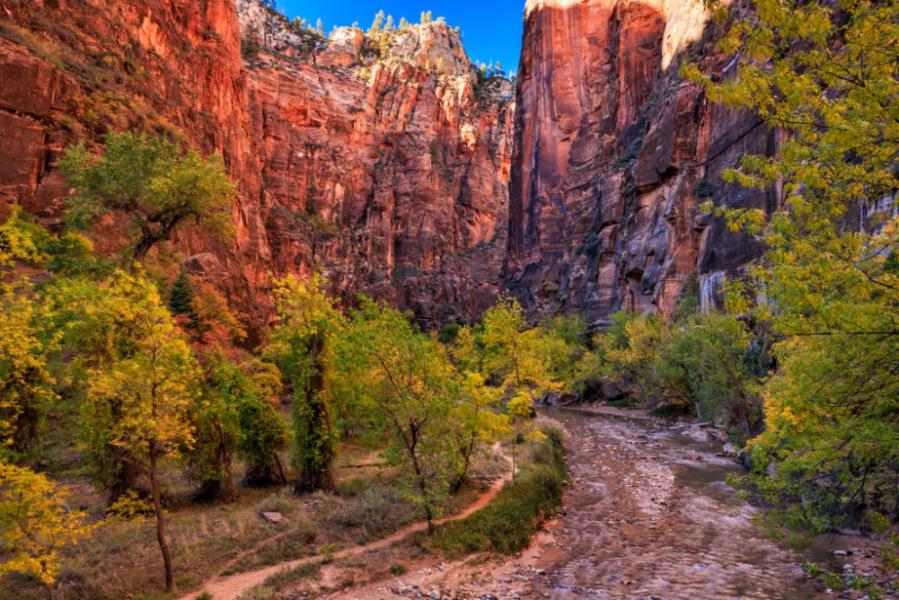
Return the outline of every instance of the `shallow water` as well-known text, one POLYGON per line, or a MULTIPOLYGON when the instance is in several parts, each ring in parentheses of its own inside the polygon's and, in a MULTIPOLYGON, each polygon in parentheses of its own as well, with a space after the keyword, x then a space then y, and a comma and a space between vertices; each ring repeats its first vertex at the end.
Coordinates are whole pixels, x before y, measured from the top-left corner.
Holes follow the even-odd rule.
POLYGON ((725 482, 726 475, 743 469, 730 458, 719 456, 720 444, 695 440, 656 421, 604 415, 575 410, 555 409, 543 413, 564 423, 569 433, 568 460, 572 482, 566 493, 564 514, 548 523, 524 552, 503 562, 463 560, 450 564, 415 565, 407 575, 332 596, 341 600, 390 600, 427 597, 460 600, 586 599, 701 600, 737 599, 796 600, 827 598, 802 571, 800 564, 812 556, 812 550, 804 555, 782 547, 765 538, 753 520, 758 510, 741 499, 725 482))
POLYGON ((531 580, 531 592, 536 597, 561 598, 767 599, 800 599, 820 597, 799 567, 805 558, 766 539, 752 521, 757 510, 740 499, 724 481, 728 473, 741 471, 733 459, 717 456, 718 444, 705 443, 649 422, 554 409, 546 414, 564 423, 568 429, 572 485, 567 495, 565 514, 551 528, 550 538, 544 541, 537 564, 545 574, 531 580))

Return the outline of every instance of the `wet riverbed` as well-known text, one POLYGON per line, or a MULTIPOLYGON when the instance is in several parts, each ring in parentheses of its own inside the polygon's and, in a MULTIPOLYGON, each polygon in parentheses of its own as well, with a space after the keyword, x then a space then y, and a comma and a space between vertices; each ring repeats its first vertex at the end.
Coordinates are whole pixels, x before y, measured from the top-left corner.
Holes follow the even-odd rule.
POLYGON ((660 421, 569 410, 549 410, 544 414, 562 422, 569 432, 568 455, 572 483, 566 494, 564 513, 549 523, 523 554, 503 562, 462 561, 458 563, 420 565, 405 576, 370 584, 332 597, 344 599, 432 598, 510 600, 527 598, 572 599, 716 600, 729 599, 801 600, 841 596, 824 594, 820 584, 806 577, 800 565, 805 560, 830 555, 830 549, 817 556, 784 548, 765 537, 754 520, 758 510, 741 499, 724 481, 729 473, 742 471, 732 458, 720 456, 721 444, 698 436, 695 428, 673 429, 660 421))
POLYGON ((549 415, 563 422, 569 431, 572 485, 566 500, 565 514, 552 526, 536 564, 546 573, 533 579, 530 587, 537 597, 562 598, 728 598, 791 599, 814 598, 817 594, 799 567, 803 557, 764 538, 753 520, 756 510, 740 499, 724 481, 728 473, 741 470, 732 459, 719 456, 720 444, 700 441, 653 422, 606 416, 595 416, 569 411, 554 411, 549 415))

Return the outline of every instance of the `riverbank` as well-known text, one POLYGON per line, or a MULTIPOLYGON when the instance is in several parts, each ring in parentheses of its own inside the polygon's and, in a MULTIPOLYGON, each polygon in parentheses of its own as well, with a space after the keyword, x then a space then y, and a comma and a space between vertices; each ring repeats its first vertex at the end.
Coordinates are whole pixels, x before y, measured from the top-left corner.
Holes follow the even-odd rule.
POLYGON ((433 558, 416 563, 408 573, 328 596, 332 600, 421 598, 481 599, 492 598, 509 600, 529 598, 584 599, 655 598, 669 600, 761 599, 806 600, 822 598, 863 598, 863 590, 836 590, 836 581, 824 573, 839 573, 840 584, 845 586, 849 574, 885 579, 873 540, 851 536, 823 536, 801 552, 773 541, 758 523, 761 510, 747 502, 724 482, 727 475, 741 470, 732 458, 721 456, 721 442, 696 440, 683 429, 673 429, 663 421, 617 409, 613 415, 602 409, 549 409, 546 413, 564 423, 569 433, 568 458, 572 483, 566 493, 564 514, 547 524, 523 553, 509 560, 479 557, 445 563, 433 558), (821 572, 814 578, 807 571, 812 563, 821 572))

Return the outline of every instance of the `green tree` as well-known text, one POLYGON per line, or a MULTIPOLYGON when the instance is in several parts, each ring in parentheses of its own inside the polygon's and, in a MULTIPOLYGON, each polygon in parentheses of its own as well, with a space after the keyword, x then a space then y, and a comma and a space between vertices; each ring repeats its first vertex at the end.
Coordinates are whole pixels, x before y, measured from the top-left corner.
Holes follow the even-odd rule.
POLYGON ((157 244, 169 240, 175 230, 191 220, 213 234, 225 238, 233 235, 231 204, 236 194, 236 187, 229 179, 220 158, 216 156, 205 159, 192 149, 182 154, 177 147, 163 139, 129 133, 111 133, 106 138, 105 150, 101 156, 94 156, 82 145, 68 148, 60 164, 60 169, 76 193, 69 203, 69 221, 73 226, 84 227, 106 212, 113 211, 129 217, 137 233, 133 246, 132 259, 139 260, 157 244))
POLYGON ((512 476, 514 480, 517 473, 517 445, 523 441, 523 435, 526 430, 531 440, 537 441, 541 439, 541 434, 538 430, 531 427, 532 422, 535 416, 535 411, 533 407, 533 399, 527 392, 518 392, 509 400, 507 408, 514 428, 514 434, 511 442, 512 456, 512 476))
MULTIPOLYGON (((657 315, 641 315, 626 313, 616 317, 617 322, 611 331, 597 339, 597 350, 610 364, 610 371, 622 385, 630 397, 655 400, 661 387, 659 379, 659 357, 664 356, 670 337, 670 331, 657 315)), ((686 397, 681 397, 685 402, 690 403, 686 397)))
POLYGON ((159 462, 165 457, 177 455, 180 449, 192 445, 194 432, 189 416, 202 380, 197 364, 182 332, 164 305, 156 285, 139 275, 116 271, 110 278, 99 282, 82 278, 60 279, 46 292, 54 327, 60 332, 62 344, 73 357, 67 377, 75 389, 83 390, 82 434, 89 450, 95 477, 109 492, 112 503, 134 489, 141 475, 147 474, 157 522, 157 535, 165 566, 167 589, 172 585, 171 558, 165 536, 165 522, 162 510, 159 462))
POLYGON ((189 455, 191 471, 201 484, 198 496, 203 501, 233 502, 237 497, 233 471, 233 461, 241 433, 239 415, 245 392, 238 369, 219 351, 206 360, 204 393, 197 396, 197 401, 191 412, 195 429, 195 440, 189 455))
POLYGON ((538 329, 535 342, 538 352, 546 358, 547 363, 546 367, 551 380, 566 384, 574 381, 576 374, 576 366, 587 350, 587 325, 582 317, 575 315, 557 315, 542 322, 538 329))
POLYGON ((44 476, 28 469, 0 461, 0 549, 2 553, 0 560, 0 575, 8 573, 19 573, 32 575, 48 586, 51 596, 55 598, 55 584, 60 572, 61 564, 60 550, 79 542, 89 536, 93 527, 85 523, 85 514, 78 510, 68 510, 69 494, 65 489, 58 489, 56 485, 44 476))
POLYGON ((298 493, 333 488, 332 466, 336 455, 336 435, 327 385, 331 363, 333 335, 342 327, 343 317, 325 292, 323 279, 317 275, 305 283, 291 276, 277 283, 278 320, 271 334, 271 341, 266 352, 279 367, 293 390, 293 421, 295 449, 294 463, 299 475, 294 486, 298 493))
POLYGON ((454 493, 459 491, 468 478, 474 456, 482 447, 499 439, 508 429, 507 419, 499 410, 498 404, 502 393, 501 389, 487 385, 484 376, 476 372, 466 372, 463 377, 462 391, 464 395, 460 397, 451 413, 451 430, 459 456, 458 467, 450 481, 450 491, 454 493))
POLYGON ((280 387, 280 375, 273 365, 263 363, 257 359, 245 360, 231 360, 220 349, 210 353, 205 362, 205 390, 192 412, 196 429, 195 442, 189 456, 192 474, 201 482, 199 498, 206 501, 233 501, 236 497, 233 464, 235 455, 239 455, 247 462, 247 481, 253 485, 262 486, 286 483, 286 478, 278 453, 286 444, 286 425, 272 402, 280 387))
POLYGON ((895 481, 899 459, 899 428, 897 424, 899 389, 895 357, 899 352, 899 279, 888 261, 899 245, 896 213, 880 209, 899 187, 896 165, 899 148, 899 4, 853 0, 834 3, 818 0, 810 2, 753 2, 753 16, 731 22, 720 48, 737 56, 737 76, 716 83, 694 66, 684 68, 686 75, 707 86, 711 100, 758 114, 766 125, 784 132, 776 157, 745 155, 739 168, 725 173, 726 181, 742 186, 782 190, 780 206, 772 212, 718 208, 734 227, 760 236, 769 250, 752 274, 754 290, 735 290, 730 300, 734 311, 754 312, 757 319, 771 323, 779 369, 764 388, 766 431, 750 444, 756 482, 775 500, 792 504, 793 522, 821 530, 868 508, 899 518, 895 481), (762 291, 768 302, 752 307, 744 299, 762 291))
MULTIPOLYGON (((64 376, 70 383, 71 393, 82 396, 89 382, 91 369, 106 369, 121 360, 133 357, 140 349, 140 342, 146 335, 148 323, 168 315, 161 302, 157 288, 143 277, 116 271, 112 276, 99 282, 85 277, 62 278, 47 288, 46 299, 52 320, 52 329, 60 338, 60 344, 66 351, 64 376)), ((87 426, 85 422, 81 434, 87 447, 95 481, 108 493, 111 504, 130 491, 138 491, 143 468, 133 456, 130 447, 114 443, 106 427, 87 426)), ((116 402, 109 405, 109 419, 115 421, 122 417, 116 402)))
POLYGON ((349 324, 341 335, 346 337, 336 362, 338 377, 365 381, 365 396, 361 399, 372 418, 372 424, 389 435, 390 444, 387 455, 391 461, 406 467, 401 472, 407 475, 415 498, 422 508, 428 522, 429 532, 433 532, 433 521, 439 513, 442 500, 448 492, 453 473, 458 473, 459 451, 454 445, 451 426, 453 409, 462 392, 456 372, 445 349, 435 340, 416 329, 402 313, 363 297, 349 324))
POLYGON ((47 311, 43 305, 36 302, 30 285, 23 283, 16 285, 0 285, 0 305, 4 306, 0 314, 0 459, 4 454, 20 457, 31 449, 38 438, 48 407, 58 397, 55 390, 56 382, 49 368, 50 354, 56 346, 56 337, 46 333, 47 311))
POLYGON ((752 337, 746 325, 732 316, 716 313, 697 313, 687 319, 670 325, 671 333, 668 343, 660 357, 658 365, 660 393, 665 400, 679 399, 692 409, 699 420, 744 428, 746 436, 751 436, 756 430, 760 419, 761 405, 753 394, 754 375, 747 360, 752 337))
POLYGON ((451 346, 451 353, 454 362, 462 372, 472 372, 476 373, 487 374, 484 364, 484 350, 481 337, 481 332, 479 327, 473 327, 469 325, 465 325, 459 329, 451 346))
POLYGON ((42 248, 45 232, 29 221, 20 207, 14 206, 10 215, 0 226, 0 266, 8 267, 13 265, 18 261, 37 264, 42 264, 47 257, 42 248))
POLYGON ((480 342, 484 350, 484 367, 491 376, 501 381, 504 388, 513 392, 527 389, 535 395, 559 388, 560 384, 552 378, 549 368, 548 358, 541 353, 540 333, 537 329, 529 328, 520 305, 514 298, 502 296, 494 307, 487 310, 483 316, 480 334, 480 342))
POLYGON ((194 317, 194 292, 192 283, 186 269, 182 268, 173 283, 169 293, 168 304, 168 308, 173 315, 185 315, 190 317, 194 317))
POLYGON ((16 205, 9 218, 0 225, 0 266, 8 266, 18 262, 45 269, 55 275, 68 276, 102 277, 110 274, 111 270, 109 262, 95 256, 93 243, 86 237, 76 232, 66 231, 58 235, 52 235, 41 225, 37 223, 16 205))
POLYGON ((246 481, 249 485, 261 487, 287 484, 287 477, 279 453, 287 446, 289 439, 288 427, 277 406, 281 389, 281 374, 274 365, 255 359, 242 364, 243 377, 236 380, 234 385, 235 393, 239 390, 244 399, 239 405, 238 421, 241 434, 239 438, 239 451, 246 463, 246 481))

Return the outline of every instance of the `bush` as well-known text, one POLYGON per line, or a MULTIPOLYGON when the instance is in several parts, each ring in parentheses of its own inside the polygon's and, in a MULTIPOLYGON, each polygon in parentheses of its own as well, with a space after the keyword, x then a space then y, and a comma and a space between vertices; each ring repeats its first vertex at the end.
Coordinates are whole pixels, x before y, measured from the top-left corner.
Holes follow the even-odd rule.
POLYGON ((561 507, 563 487, 567 477, 567 472, 564 457, 562 431, 555 427, 544 427, 545 441, 538 445, 534 454, 534 461, 523 469, 515 480, 505 485, 491 504, 465 519, 446 523, 438 529, 432 540, 433 546, 452 554, 462 554, 476 552, 496 552, 504 554, 512 554, 526 547, 532 534, 536 532, 545 519, 561 507))
POLYGON ((754 392, 761 376, 767 373, 764 363, 765 344, 759 333, 732 315, 700 312, 686 302, 681 305, 678 318, 665 322, 656 315, 616 314, 611 327, 594 339, 594 351, 584 355, 575 369, 574 384, 576 390, 583 392, 594 381, 611 380, 628 396, 655 406, 659 414, 691 414, 702 420, 730 427, 734 440, 743 440, 758 430, 761 422, 761 401, 754 392))

